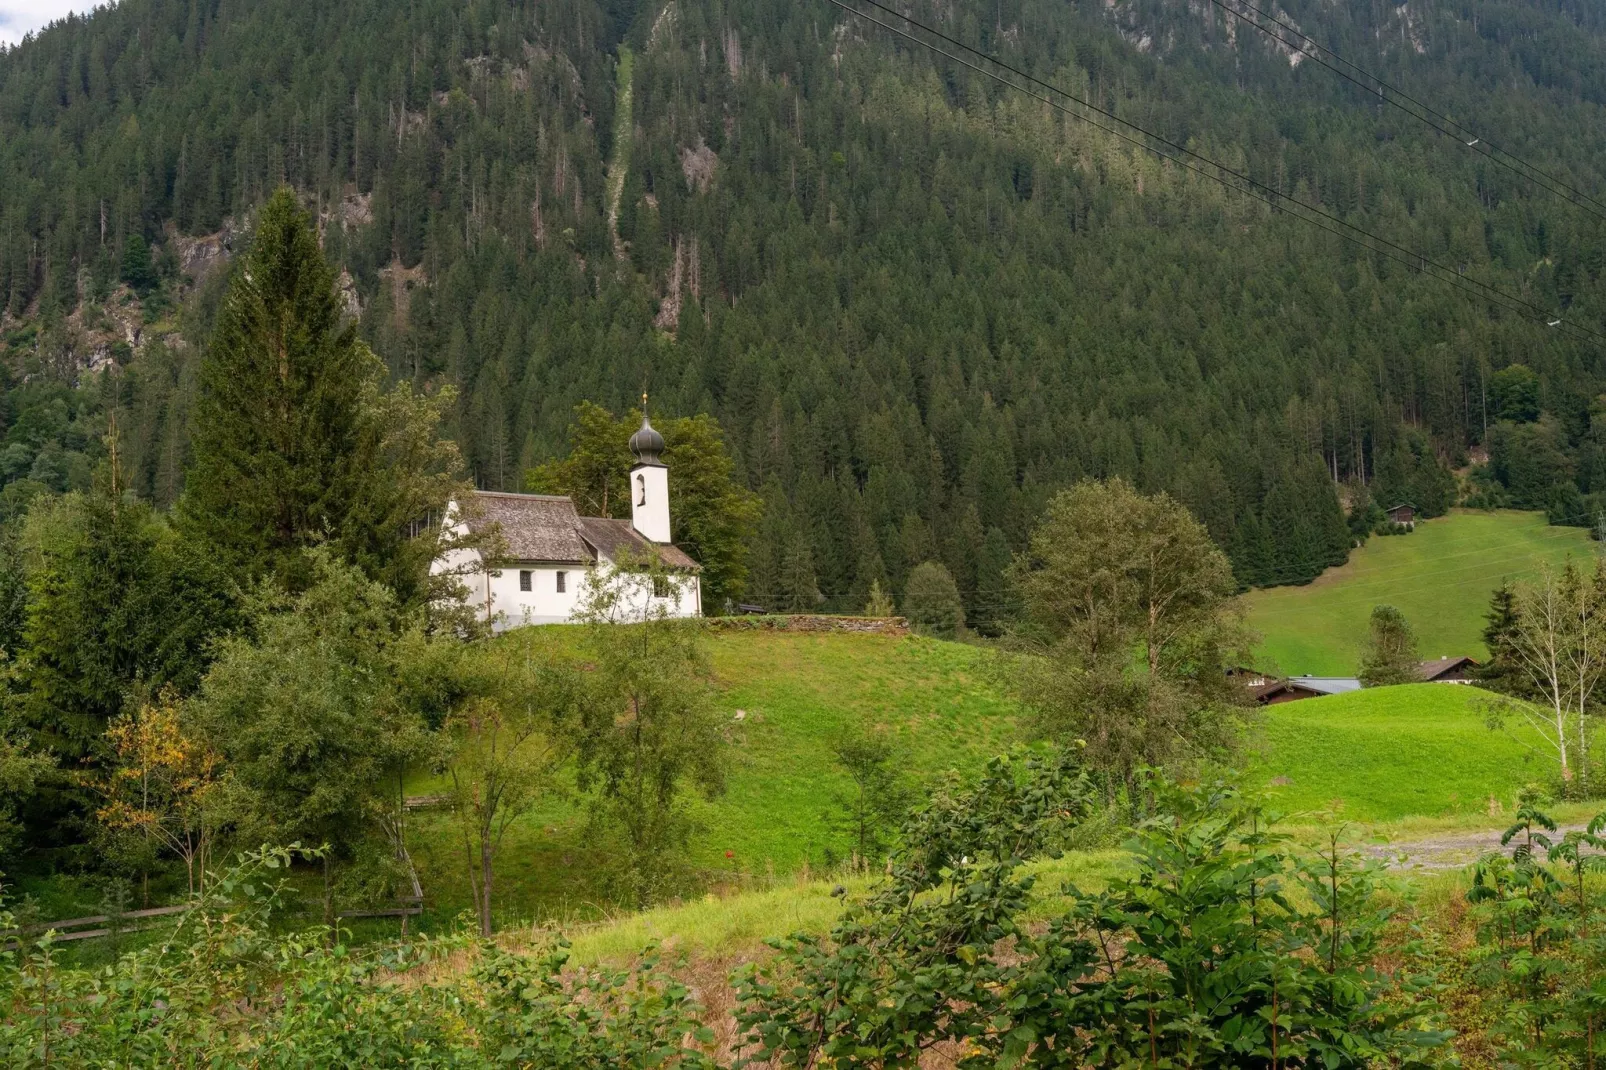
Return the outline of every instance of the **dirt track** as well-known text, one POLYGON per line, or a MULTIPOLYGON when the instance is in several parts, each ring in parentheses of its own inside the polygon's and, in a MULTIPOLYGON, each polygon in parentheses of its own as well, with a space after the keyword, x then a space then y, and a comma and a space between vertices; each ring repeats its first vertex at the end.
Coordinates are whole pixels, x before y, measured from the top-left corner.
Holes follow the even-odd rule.
MULTIPOLYGON (((1388 861, 1391 867, 1413 870, 1436 871, 1460 868, 1477 861, 1482 855, 1503 850, 1500 841, 1503 830, 1495 829, 1472 833, 1457 833, 1405 842, 1366 846, 1362 849, 1369 855, 1388 861)), ((1553 842, 1569 831, 1585 828, 1582 824, 1560 826, 1557 832, 1549 835, 1553 842)))

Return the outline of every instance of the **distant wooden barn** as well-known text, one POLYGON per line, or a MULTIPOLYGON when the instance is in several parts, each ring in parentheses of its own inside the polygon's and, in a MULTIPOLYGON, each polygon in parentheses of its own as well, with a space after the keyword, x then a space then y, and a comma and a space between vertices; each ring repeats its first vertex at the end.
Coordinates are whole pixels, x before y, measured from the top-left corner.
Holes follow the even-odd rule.
POLYGON ((1305 699, 1319 697, 1324 693, 1292 680, 1273 680, 1253 690, 1253 698, 1259 705, 1272 705, 1305 699))
POLYGON ((1390 507, 1386 511, 1389 521, 1394 524, 1414 527, 1414 508, 1411 504, 1401 503, 1390 507))

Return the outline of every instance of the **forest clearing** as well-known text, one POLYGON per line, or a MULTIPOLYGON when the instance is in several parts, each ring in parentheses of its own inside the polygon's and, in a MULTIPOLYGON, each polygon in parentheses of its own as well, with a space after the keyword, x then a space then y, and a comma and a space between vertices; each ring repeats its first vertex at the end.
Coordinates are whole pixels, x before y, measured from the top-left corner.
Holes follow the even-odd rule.
POLYGON ((1409 535, 1373 538, 1351 553, 1348 563, 1328 569, 1307 585, 1266 588, 1250 592, 1245 599, 1248 623, 1261 637, 1257 652, 1265 667, 1286 675, 1345 676, 1354 674, 1366 633, 1366 620, 1374 604, 1396 605, 1415 628, 1424 657, 1467 655, 1484 658, 1482 632, 1491 594, 1502 582, 1532 577, 1544 566, 1558 567, 1570 558, 1582 564, 1592 561, 1597 551, 1586 529, 1550 526, 1541 512, 1456 510, 1443 517, 1418 522, 1409 535))

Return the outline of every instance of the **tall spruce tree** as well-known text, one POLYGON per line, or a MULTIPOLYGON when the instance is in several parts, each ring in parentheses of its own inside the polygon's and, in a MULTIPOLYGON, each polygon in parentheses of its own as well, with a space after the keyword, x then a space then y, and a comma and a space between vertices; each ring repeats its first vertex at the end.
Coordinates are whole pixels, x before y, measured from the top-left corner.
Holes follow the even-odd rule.
POLYGON ((405 386, 381 391, 382 365, 343 317, 334 274, 320 250, 312 222, 288 188, 280 188, 264 206, 251 249, 235 269, 201 371, 192 435, 193 459, 179 513, 184 526, 210 543, 237 575, 247 580, 267 576, 294 590, 307 583, 306 549, 323 542, 395 591, 404 605, 429 599, 428 567, 439 547, 432 533, 416 529, 462 490, 458 450, 436 434, 451 392, 426 397, 405 386))
POLYGON ((233 567, 246 576, 272 575, 298 586, 305 577, 302 550, 339 532, 357 495, 365 391, 380 367, 351 324, 342 324, 333 273, 323 257, 310 221, 288 188, 280 188, 263 207, 251 249, 235 269, 202 367, 192 435, 193 459, 180 509, 184 522, 218 548, 233 567))
POLYGON ((1516 589, 1510 581, 1505 581, 1492 593, 1481 636, 1490 656, 1476 673, 1480 686, 1495 691, 1527 698, 1532 697, 1532 689, 1523 678, 1515 648, 1519 627, 1516 589))

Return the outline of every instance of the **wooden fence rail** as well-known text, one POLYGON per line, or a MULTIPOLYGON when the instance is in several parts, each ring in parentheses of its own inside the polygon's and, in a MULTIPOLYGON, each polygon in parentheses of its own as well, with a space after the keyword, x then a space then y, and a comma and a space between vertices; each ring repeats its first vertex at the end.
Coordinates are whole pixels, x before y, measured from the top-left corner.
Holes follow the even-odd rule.
POLYGON ((140 920, 181 914, 192 909, 191 903, 182 905, 136 910, 117 915, 99 915, 30 924, 13 930, 0 930, 0 940, 6 940, 6 949, 16 949, 18 937, 35 935, 50 931, 55 931, 54 942, 65 942, 110 936, 116 933, 137 932, 156 927, 152 925, 110 925, 114 921, 140 920))
MULTIPOLYGON (((113 921, 138 921, 181 914, 194 908, 192 903, 130 911, 117 915, 106 914, 46 922, 31 923, 15 929, 0 930, 0 949, 15 950, 20 946, 19 939, 54 931, 53 941, 57 943, 105 937, 118 933, 139 932, 158 927, 154 924, 112 925, 113 921)), ((397 917, 402 919, 402 933, 407 934, 407 918, 424 914, 424 896, 416 870, 405 848, 399 848, 399 857, 406 867, 413 894, 396 897, 397 907, 372 910, 350 910, 338 912, 339 919, 397 917)))

